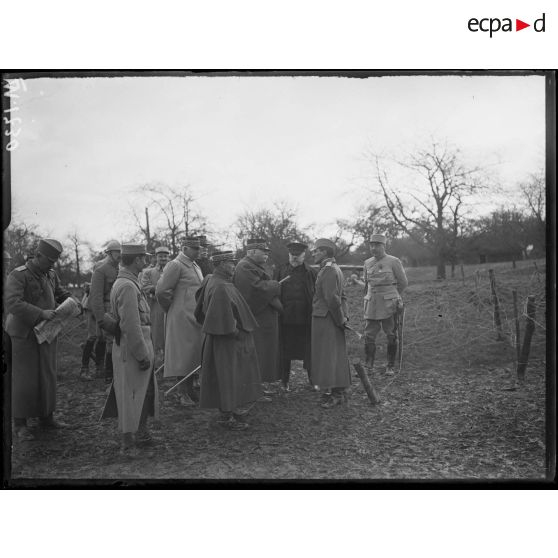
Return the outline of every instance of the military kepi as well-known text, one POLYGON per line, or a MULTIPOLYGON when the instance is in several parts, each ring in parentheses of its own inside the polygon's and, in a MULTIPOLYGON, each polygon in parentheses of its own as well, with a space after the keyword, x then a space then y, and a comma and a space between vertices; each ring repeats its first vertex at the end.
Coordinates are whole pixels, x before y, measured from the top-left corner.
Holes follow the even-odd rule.
POLYGON ((386 236, 382 234, 372 234, 370 238, 370 243, 379 243, 386 244, 386 236))
POLYGON ((217 251, 212 254, 211 258, 211 262, 215 264, 217 264, 223 261, 236 261, 236 259, 233 251, 217 251))
POLYGON ((250 250, 259 249, 265 251, 270 251, 269 247, 267 245, 266 241, 263 239, 248 239, 247 243, 246 244, 246 250, 250 250))
POLYGON ((37 251, 46 257, 52 260, 57 260, 62 252, 63 249, 61 243, 56 240, 52 239, 41 239, 39 242, 37 251))
POLYGON ((326 248, 331 248, 334 252, 335 253, 337 249, 336 245, 331 241, 331 240, 323 238, 319 238, 321 239, 317 239, 314 243, 314 249, 323 248, 328 247, 326 248))
POLYGON ((306 250, 309 246, 305 244, 300 242, 295 241, 291 241, 286 245, 288 250, 290 254, 295 255, 299 255, 306 250))
POLYGON ((160 246, 155 249, 155 254, 164 253, 169 254, 170 252, 169 248, 165 246, 160 246))
POLYGON ((184 242, 184 246, 189 248, 198 249, 200 248, 200 241, 199 237, 187 237, 184 242))
POLYGON ((122 243, 121 248, 122 252, 122 256, 127 255, 139 256, 146 255, 152 255, 147 252, 145 245, 132 243, 122 243))

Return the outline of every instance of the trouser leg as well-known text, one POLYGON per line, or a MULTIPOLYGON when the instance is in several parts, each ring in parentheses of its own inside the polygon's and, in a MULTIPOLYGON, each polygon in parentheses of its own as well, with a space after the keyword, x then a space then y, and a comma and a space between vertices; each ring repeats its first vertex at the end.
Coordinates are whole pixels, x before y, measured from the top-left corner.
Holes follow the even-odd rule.
POLYGON ((364 333, 364 344, 366 363, 372 368, 374 364, 376 352, 376 345, 375 341, 378 333, 380 332, 381 325, 379 320, 366 320, 365 328, 364 333))
POLYGON ((291 360, 289 359, 283 358, 282 361, 282 376, 281 378, 283 385, 288 385, 288 384, 290 380, 290 374, 291 360))
POLYGON ((81 363, 83 368, 89 367, 89 361, 92 356, 95 344, 96 338, 94 337, 89 337, 86 341, 83 348, 82 357, 82 361, 81 363))
POLYGON ((397 323, 394 317, 392 317, 382 321, 382 327, 387 337, 387 364, 388 368, 393 368, 395 363, 395 359, 397 351, 397 323))
POLYGON ((106 382, 111 382, 113 378, 113 372, 112 351, 107 351, 105 355, 104 377, 106 382))
POLYGON ((100 377, 103 375, 103 367, 105 359, 106 341, 98 338, 95 347, 95 357, 97 373, 97 376, 100 377))

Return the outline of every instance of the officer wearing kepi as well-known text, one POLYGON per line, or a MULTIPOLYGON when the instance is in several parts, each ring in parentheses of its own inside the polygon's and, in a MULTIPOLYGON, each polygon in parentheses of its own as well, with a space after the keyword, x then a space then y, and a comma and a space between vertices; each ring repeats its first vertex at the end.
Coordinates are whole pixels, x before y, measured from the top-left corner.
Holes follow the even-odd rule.
POLYGON ((103 320, 105 312, 110 312, 110 293, 118 273, 118 267, 121 257, 121 244, 117 241, 113 240, 108 243, 105 249, 107 256, 95 268, 92 275, 89 300, 89 306, 94 316, 97 323, 97 348, 96 352, 97 370, 97 377, 105 377, 105 382, 110 382, 113 376, 112 355, 112 347, 113 337, 103 329, 103 320), (106 348, 106 353, 104 356, 104 373, 103 370, 103 353, 106 348))
POLYGON ((312 304, 315 288, 317 272, 305 262, 305 258, 308 245, 297 241, 292 241, 287 244, 289 256, 289 262, 279 268, 275 278, 281 282, 281 290, 280 299, 283 306, 283 312, 280 317, 282 376, 284 390, 289 391, 291 360, 303 360, 303 368, 307 371, 308 379, 311 385, 311 338, 312 304))
POLYGON ((8 276, 5 289, 5 306, 8 313, 6 320, 6 330, 11 339, 12 353, 12 412, 14 419, 15 436, 21 441, 33 440, 35 436, 28 428, 27 418, 39 417, 40 426, 44 428, 59 428, 67 425, 56 420, 53 415, 56 405, 57 361, 57 339, 39 344, 33 330, 34 326, 44 320, 50 321, 56 317, 55 307, 71 296, 69 292, 63 289, 53 267, 62 252, 62 245, 55 239, 41 239, 35 256, 24 265, 15 268, 8 276))
POLYGON ((387 361, 386 374, 393 375, 395 358, 397 351, 397 333, 396 314, 402 306, 401 295, 409 283, 400 259, 386 253, 386 236, 382 234, 373 234, 370 241, 371 249, 373 256, 364 262, 364 275, 363 279, 365 284, 364 308, 365 328, 364 334, 366 361, 373 368, 376 352, 376 345, 375 340, 381 328, 387 336, 387 361))

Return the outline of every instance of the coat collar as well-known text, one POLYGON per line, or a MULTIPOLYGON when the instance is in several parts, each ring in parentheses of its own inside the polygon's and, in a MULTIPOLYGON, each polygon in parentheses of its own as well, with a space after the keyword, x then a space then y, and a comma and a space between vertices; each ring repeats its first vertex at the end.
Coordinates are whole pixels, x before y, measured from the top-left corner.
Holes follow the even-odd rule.
POLYGON ((120 267, 118 275, 117 278, 122 278, 130 280, 134 282, 137 286, 139 289, 139 286, 138 277, 131 272, 125 268, 120 267))
POLYGON ((327 258, 323 260, 320 263, 320 269, 324 268, 328 263, 333 264, 335 264, 336 263, 335 258, 327 258))
POLYGON ((192 260, 188 257, 181 251, 177 255, 176 259, 181 263, 189 267, 193 267, 194 261, 192 260))

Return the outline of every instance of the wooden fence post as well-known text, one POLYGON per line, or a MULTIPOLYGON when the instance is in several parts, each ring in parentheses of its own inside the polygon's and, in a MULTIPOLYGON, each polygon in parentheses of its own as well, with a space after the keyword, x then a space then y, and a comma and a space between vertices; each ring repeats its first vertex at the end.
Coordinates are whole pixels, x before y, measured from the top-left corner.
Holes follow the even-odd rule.
POLYGON ((521 351, 517 373, 518 379, 521 383, 524 381, 526 368, 528 363, 529 356, 532 337, 535 327, 535 296, 529 295, 527 302, 527 321, 523 343, 521 351))
POLYGON ((518 308, 518 304, 517 289, 512 290, 514 310, 515 332, 516 359, 516 372, 519 368, 520 356, 520 345, 521 341, 520 336, 520 325, 518 308))
POLYGON ((502 326, 500 312, 500 306, 498 297, 496 289, 496 284, 495 277, 493 269, 489 269, 489 273, 491 289, 493 299, 494 309, 494 321, 496 326, 497 332, 497 341, 503 341, 504 339, 502 330, 502 326))

